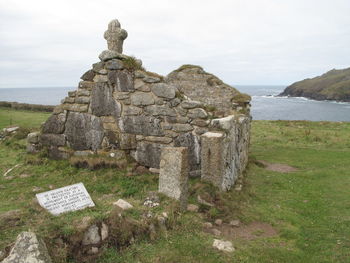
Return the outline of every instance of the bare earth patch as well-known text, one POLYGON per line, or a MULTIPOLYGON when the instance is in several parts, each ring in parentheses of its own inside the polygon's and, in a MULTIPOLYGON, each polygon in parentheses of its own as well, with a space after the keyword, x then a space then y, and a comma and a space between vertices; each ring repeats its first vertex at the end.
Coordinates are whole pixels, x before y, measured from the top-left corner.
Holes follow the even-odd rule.
POLYGON ((259 238, 273 237, 278 235, 278 231, 269 224, 262 222, 253 222, 247 225, 241 225, 237 227, 227 224, 223 224, 219 226, 214 226, 211 228, 205 228, 204 231, 208 233, 216 234, 216 235, 225 237, 229 239, 240 239, 253 240, 259 238))
POLYGON ((295 172, 299 170, 298 169, 294 167, 284 164, 274 163, 270 163, 266 161, 262 160, 258 160, 259 163, 263 165, 266 170, 278 172, 283 173, 295 172))

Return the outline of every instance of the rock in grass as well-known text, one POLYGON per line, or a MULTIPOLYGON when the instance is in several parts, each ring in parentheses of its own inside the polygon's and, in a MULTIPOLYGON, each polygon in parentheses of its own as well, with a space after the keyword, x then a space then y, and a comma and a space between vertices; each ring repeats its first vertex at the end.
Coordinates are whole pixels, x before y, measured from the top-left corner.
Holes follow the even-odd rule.
POLYGON ((112 204, 115 205, 119 207, 124 210, 130 209, 134 207, 129 203, 126 201, 122 199, 120 199, 116 202, 112 204))
POLYGON ((18 235, 16 242, 10 252, 9 256, 2 261, 2 263, 20 263, 24 262, 33 263, 51 263, 52 261, 48 253, 47 248, 44 242, 36 236, 36 234, 32 232, 23 232, 18 235))
POLYGON ((216 248, 221 251, 229 252, 233 252, 235 250, 231 242, 230 241, 226 241, 215 239, 214 238, 213 247, 216 248))
POLYGON ((98 225, 91 225, 88 230, 84 233, 84 235, 82 243, 84 245, 93 245, 98 244, 101 240, 101 238, 99 232, 99 228, 96 226, 98 225))
POLYGON ((199 208, 197 205, 192 204, 188 204, 187 207, 187 211, 194 212, 198 212, 199 208))

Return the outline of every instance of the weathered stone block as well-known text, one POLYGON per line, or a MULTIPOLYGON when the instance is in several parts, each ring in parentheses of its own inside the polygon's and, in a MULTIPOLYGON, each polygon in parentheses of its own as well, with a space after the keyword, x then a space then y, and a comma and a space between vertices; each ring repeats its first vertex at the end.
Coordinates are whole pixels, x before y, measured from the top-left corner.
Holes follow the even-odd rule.
POLYGON ((86 96, 79 96, 81 97, 77 97, 75 101, 77 102, 75 103, 82 104, 89 104, 90 102, 90 97, 86 96))
POLYGON ((126 70, 114 70, 108 72, 108 79, 110 83, 114 86, 116 91, 123 92, 134 91, 134 86, 132 73, 126 70))
POLYGON ((149 76, 146 75, 143 79, 144 82, 149 83, 155 83, 160 82, 161 79, 157 77, 149 76))
POLYGON ((176 117, 176 113, 174 109, 172 109, 165 105, 151 105, 144 108, 144 109, 146 113, 155 116, 167 116, 176 117))
POLYGON ((94 72, 99 73, 103 68, 104 70, 105 63, 103 62, 97 62, 99 63, 95 63, 92 65, 93 69, 94 72))
POLYGON ((64 103, 74 103, 75 102, 75 98, 73 97, 66 97, 63 102, 64 103))
POLYGON ((179 147, 187 147, 188 149, 189 160, 190 170, 191 171, 200 169, 201 156, 200 153, 201 148, 200 143, 199 137, 190 133, 182 133, 174 139, 174 146, 179 147))
POLYGON ((145 106, 154 104, 155 101, 154 98, 151 93, 137 92, 131 95, 131 103, 136 106, 145 106))
POLYGON ((202 103, 198 101, 184 101, 181 103, 181 107, 185 109, 191 109, 196 108, 202 106, 202 103))
POLYGON ((123 110, 123 115, 126 116, 134 116, 138 115, 142 112, 142 108, 141 108, 134 106, 125 106, 123 110))
POLYGON ((121 112, 121 108, 120 104, 116 101, 114 99, 112 95, 113 94, 113 90, 109 85, 102 83, 98 83, 92 91, 91 98, 91 108, 92 114, 96 115, 97 116, 106 116, 111 115, 117 118, 120 116, 121 112))
POLYGON ((111 70, 119 70, 123 69, 124 65, 123 67, 123 62, 121 60, 117 59, 113 59, 106 62, 106 69, 111 70))
POLYGON ((147 84, 140 79, 136 79, 134 82, 134 86, 135 90, 146 92, 152 91, 151 90, 148 84, 147 84))
POLYGON ((59 114, 55 114, 51 115, 47 121, 46 121, 42 127, 42 132, 45 133, 59 134, 63 133, 64 129, 65 129, 66 115, 65 113, 61 113, 59 114))
POLYGON ((66 140, 65 135, 61 134, 41 134, 40 137, 40 143, 45 146, 64 146, 66 142, 66 140))
POLYGON ((84 73, 81 77, 82 80, 87 81, 93 81, 93 80, 95 76, 95 72, 92 70, 88 70, 88 71, 84 73))
POLYGON ((164 147, 161 152, 160 170, 159 179, 159 192, 160 192, 170 197, 180 201, 181 208, 185 210, 187 206, 188 190, 189 165, 188 162, 188 152, 186 147, 164 147))
POLYGON ((161 120, 157 118, 149 116, 124 116, 119 119, 119 126, 122 132, 124 133, 137 134, 141 134, 147 136, 153 135, 154 136, 161 136, 165 133, 164 132, 161 127, 160 122, 161 124, 161 120))
POLYGON ((151 87, 152 92, 157 96, 169 99, 171 99, 175 98, 175 95, 176 89, 174 86, 163 83, 155 83, 157 84, 153 84, 151 87))
POLYGON ((229 142, 225 141, 225 134, 220 132, 208 132, 203 134, 201 138, 201 179, 209 182, 216 186, 221 190, 225 191, 230 189, 234 182, 234 178, 232 166, 234 163, 233 156, 227 153, 230 148, 228 144, 229 142))
POLYGON ((189 124, 184 124, 176 123, 172 125, 173 130, 177 132, 185 132, 192 131, 193 129, 193 127, 189 124))
POLYGON ((95 83, 104 83, 108 81, 107 75, 101 75, 99 74, 95 76, 93 80, 95 83))
POLYGON ((130 92, 113 92, 113 97, 118 100, 122 100, 129 99, 130 97, 130 92))
POLYGON ((113 59, 126 59, 127 57, 127 56, 115 51, 111 50, 105 50, 99 55, 99 59, 102 61, 107 61, 113 59))
POLYGON ((80 82, 79 83, 79 88, 82 89, 92 90, 95 85, 95 83, 94 82, 86 81, 82 81, 80 82))
POLYGON ((69 97, 75 97, 76 95, 76 91, 69 91, 68 94, 69 97))
POLYGON ((144 140, 151 142, 159 143, 168 144, 172 142, 173 141, 172 138, 166 137, 149 136, 147 136, 143 138, 145 139, 144 140))
POLYGON ((65 134, 70 145, 74 150, 95 150, 99 149, 104 135, 103 127, 101 119, 95 116, 89 114, 83 113, 79 113, 69 112, 66 124, 65 134))
POLYGON ((76 93, 77 96, 90 96, 90 91, 85 89, 78 89, 76 93))
POLYGON ((62 107, 65 110, 76 112, 87 112, 88 110, 88 105, 86 104, 63 104, 62 107))
POLYGON ((210 123, 210 121, 209 120, 197 119, 193 119, 195 120, 191 121, 191 124, 194 125, 202 127, 207 127, 210 123))
POLYGON ((146 167, 159 168, 161 149, 165 146, 162 144, 147 142, 141 141, 143 142, 137 142, 137 147, 135 152, 132 152, 132 155, 138 163, 146 167))
POLYGON ((204 109, 200 108, 196 108, 194 109, 190 109, 188 112, 188 117, 194 119, 198 118, 199 119, 203 119, 207 118, 208 114, 207 113, 204 109))

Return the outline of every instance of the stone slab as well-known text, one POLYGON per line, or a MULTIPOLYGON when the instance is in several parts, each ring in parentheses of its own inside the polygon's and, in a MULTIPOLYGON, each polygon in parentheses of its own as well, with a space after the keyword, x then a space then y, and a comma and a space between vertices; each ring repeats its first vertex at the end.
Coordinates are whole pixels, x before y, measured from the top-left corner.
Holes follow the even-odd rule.
POLYGON ((160 192, 170 197, 180 201, 181 208, 185 210, 187 206, 188 190, 189 165, 188 160, 188 151, 187 147, 164 147, 161 152, 160 170, 159 179, 159 192, 160 192))
POLYGON ((49 211, 52 215, 58 215, 63 213, 72 211, 81 210, 88 207, 94 207, 95 205, 85 187, 82 182, 77 184, 71 185, 60 188, 53 190, 37 194, 36 195, 38 201, 41 206, 49 211))

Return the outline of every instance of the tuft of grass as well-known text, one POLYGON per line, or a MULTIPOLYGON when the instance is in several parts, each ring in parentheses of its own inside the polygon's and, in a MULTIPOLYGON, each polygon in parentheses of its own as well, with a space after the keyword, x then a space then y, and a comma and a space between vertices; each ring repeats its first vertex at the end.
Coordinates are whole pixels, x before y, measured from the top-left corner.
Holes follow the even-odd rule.
POLYGON ((134 56, 128 56, 127 58, 123 60, 123 63, 124 67, 130 71, 134 71, 139 70, 145 71, 145 69, 138 61, 134 56))
POLYGON ((180 72, 186 69, 195 68, 197 68, 203 70, 203 68, 201 66, 189 64, 185 64, 181 66, 177 69, 173 71, 176 72, 180 72))

